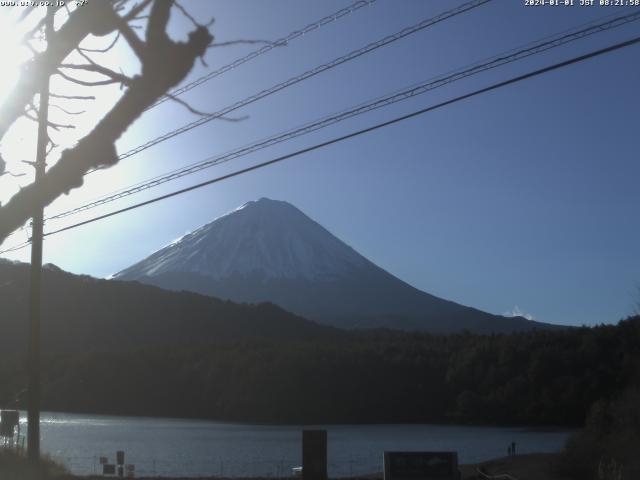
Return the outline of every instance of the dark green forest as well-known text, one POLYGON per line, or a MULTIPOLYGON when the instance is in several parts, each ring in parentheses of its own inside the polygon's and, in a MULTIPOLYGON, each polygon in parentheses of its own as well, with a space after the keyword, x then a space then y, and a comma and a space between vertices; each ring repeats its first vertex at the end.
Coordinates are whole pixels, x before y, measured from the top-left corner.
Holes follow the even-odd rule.
MULTIPOLYGON (((639 385, 640 357, 640 317, 636 316, 611 325, 500 335, 475 335, 467 333, 446 336, 388 331, 350 332, 328 338, 226 340, 188 347, 150 347, 133 351, 48 354, 44 360, 43 391, 45 409, 62 411, 204 418, 272 423, 446 422, 515 425, 582 426, 592 405, 613 399, 631 385, 639 385)), ((0 363, 0 405, 5 408, 24 405, 25 372, 22 363, 16 360, 0 363)))
MULTIPOLYGON (((335 337, 340 331, 305 320, 272 304, 264 303, 256 305, 240 304, 188 292, 171 292, 135 282, 110 281, 66 272, 48 264, 43 271, 42 320, 42 350, 47 353, 76 353, 110 351, 131 351, 136 349, 207 345, 214 341, 229 341, 241 339, 281 340, 328 339, 335 337)), ((28 312, 29 268, 27 264, 11 263, 0 259, 0 349, 7 359, 25 353, 28 335, 28 312)))

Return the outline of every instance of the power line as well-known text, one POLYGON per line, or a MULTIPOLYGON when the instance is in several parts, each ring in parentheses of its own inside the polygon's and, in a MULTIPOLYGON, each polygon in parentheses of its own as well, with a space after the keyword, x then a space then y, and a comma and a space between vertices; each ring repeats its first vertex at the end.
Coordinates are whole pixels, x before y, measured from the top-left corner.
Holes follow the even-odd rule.
MULTIPOLYGON (((190 90, 248 62, 278 47, 287 46, 290 42, 318 29, 334 22, 365 7, 370 6, 378 0, 358 0, 346 7, 345 7, 290 33, 251 52, 244 56, 238 58, 214 71, 202 76, 186 85, 169 92, 173 97, 183 94, 190 90)), ((155 103, 146 109, 148 110, 168 100, 171 97, 163 96, 155 103)), ((12 232, 9 236, 13 234, 17 232, 12 232)))
POLYGON ((176 196, 256 170, 332 145, 403 121, 467 99, 559 69, 639 43, 640 37, 636 37, 627 41, 619 43, 530 72, 474 91, 454 98, 372 126, 275 158, 228 174, 142 202, 62 228, 45 233, 45 237, 53 235, 82 226, 176 196))
MULTIPOLYGON (((597 22, 616 16, 618 12, 600 17, 599 18, 556 33, 514 48, 462 68, 468 68, 477 66, 482 63, 516 52, 520 49, 534 45, 537 43, 553 38, 586 26, 590 26, 591 32, 578 37, 581 38, 591 33, 597 33, 638 19, 637 14, 629 15, 625 17, 619 17, 611 22, 602 23, 597 25, 597 22)), ((141 185, 143 186, 156 180, 191 167, 206 163, 210 163, 211 157, 193 164, 162 174, 150 178, 129 186, 118 189, 110 193, 101 195, 90 202, 88 205, 93 206, 94 200, 98 201, 104 198, 110 198, 116 194, 123 191, 127 191, 141 185)), ((448 72, 437 77, 433 77, 428 80, 433 80, 452 73, 456 73, 461 69, 457 69, 448 72)), ((635 9, 626 8, 621 11, 634 11, 635 9)), ((48 217, 51 219, 60 217, 57 215, 54 217, 48 217)), ((241 148, 248 148, 253 143, 241 148)), ((63 217, 69 212, 63 212, 63 217)), ((254 143, 259 143, 264 140, 260 140, 254 143)), ((576 35, 583 31, 575 32, 576 35)), ((274 136, 278 136, 284 133, 281 133, 274 136)), ((417 84, 412 86, 413 87, 421 84, 417 84)))
POLYGON ((8 234, 7 235, 4 240, 6 240, 11 237, 20 233, 21 232, 28 230, 29 227, 26 226, 28 225, 24 225, 20 227, 8 234))
MULTIPOLYGON (((358 0, 349 6, 324 17, 308 25, 266 45, 215 70, 169 93, 173 96, 178 96, 229 71, 262 55, 267 53, 276 47, 286 46, 292 41, 328 24, 332 23, 345 16, 372 4, 377 0, 358 0)), ((157 102, 150 106, 147 110, 167 101, 171 97, 163 96, 157 102)))
MULTIPOLYGON (((203 117, 158 137, 132 149, 120 155, 118 159, 123 160, 143 151, 157 144, 224 116, 232 112, 280 91, 361 56, 385 46, 412 34, 490 2, 491 0, 473 0, 457 7, 425 20, 360 48, 291 78, 226 107, 219 111, 203 117)), ((98 171, 94 170, 87 173, 98 171)))
POLYGON ((469 67, 436 77, 408 88, 355 107, 256 142, 220 155, 210 157, 199 162, 131 186, 72 209, 50 216, 47 220, 59 219, 106 204, 165 183, 238 158, 268 147, 321 129, 350 118, 405 100, 470 76, 555 48, 591 35, 612 29, 640 19, 640 10, 636 12, 604 22, 589 26, 565 35, 545 37, 542 41, 530 43, 523 49, 514 49, 481 62, 476 63, 469 67))
POLYGON ((29 240, 22 243, 6 249, 2 250, 0 250, 0 255, 20 250, 31 244, 31 240, 29 240))

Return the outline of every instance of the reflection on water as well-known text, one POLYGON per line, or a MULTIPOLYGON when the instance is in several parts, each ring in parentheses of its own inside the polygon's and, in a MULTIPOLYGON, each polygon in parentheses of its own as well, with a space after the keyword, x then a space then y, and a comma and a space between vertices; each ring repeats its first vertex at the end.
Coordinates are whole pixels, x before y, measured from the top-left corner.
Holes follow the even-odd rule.
MULTIPOLYGON (((114 463, 116 450, 126 451, 126 463, 135 464, 137 476, 164 475, 200 476, 211 475, 238 476, 289 476, 293 467, 301 464, 301 426, 273 426, 227 423, 199 420, 168 419, 51 413, 43 413, 41 430, 43 451, 68 466, 73 473, 82 474, 99 473, 99 456, 106 456, 114 463)), ((429 425, 331 425, 306 428, 326 428, 328 432, 328 464, 330 476, 343 476, 381 471, 382 455, 385 450, 457 450, 461 463, 471 463, 506 455, 508 443, 516 441, 518 453, 553 452, 561 449, 570 432, 565 430, 429 425)), ((27 422, 23 412, 21 423, 27 422)), ((26 433, 26 425, 22 425, 22 431, 26 433)))

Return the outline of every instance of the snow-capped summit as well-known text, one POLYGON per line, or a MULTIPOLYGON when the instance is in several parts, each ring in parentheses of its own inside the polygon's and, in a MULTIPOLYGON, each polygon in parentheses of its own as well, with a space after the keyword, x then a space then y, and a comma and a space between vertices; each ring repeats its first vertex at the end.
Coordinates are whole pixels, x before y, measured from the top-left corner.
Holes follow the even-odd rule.
POLYGON ((143 260, 113 276, 120 280, 136 280, 175 290, 188 290, 235 301, 255 303, 269 301, 312 320, 342 327, 378 327, 447 332, 465 329, 479 332, 524 330, 543 325, 520 317, 510 318, 493 315, 430 295, 409 285, 372 263, 289 203, 262 198, 257 201, 251 201, 178 239, 143 260))
POLYGON ((173 272, 200 274, 216 280, 220 280, 232 276, 258 276, 265 279, 301 279, 310 280, 340 278, 352 269, 364 266, 368 261, 288 202, 262 198, 257 201, 251 201, 224 215, 173 242, 144 260, 117 274, 114 278, 139 278, 145 276, 151 277, 173 272))

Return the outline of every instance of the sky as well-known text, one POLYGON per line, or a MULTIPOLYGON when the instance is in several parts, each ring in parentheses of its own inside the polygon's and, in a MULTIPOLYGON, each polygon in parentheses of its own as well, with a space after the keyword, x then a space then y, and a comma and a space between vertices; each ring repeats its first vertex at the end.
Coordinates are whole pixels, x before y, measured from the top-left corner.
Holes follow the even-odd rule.
MULTIPOLYGON (((124 269, 180 236, 251 200, 266 197, 290 202, 376 264, 423 291, 496 314, 522 313, 544 322, 575 325, 613 323, 633 313, 640 298, 640 224, 638 220, 640 164, 637 149, 640 103, 640 44, 478 96, 353 139, 159 203, 47 238, 43 259, 71 272, 104 277, 124 269)), ((118 189, 250 143, 599 18, 634 11, 625 7, 547 6, 530 7, 516 0, 495 0, 313 77, 229 115, 245 118, 239 122, 213 121, 122 161, 118 166, 88 176, 84 186, 46 208, 48 216, 118 189)), ((380 0, 313 31, 181 96, 199 110, 215 111, 323 63, 464 3, 450 0, 380 0)), ((47 223, 46 232, 263 161, 417 110, 517 75, 639 35, 640 21, 448 85, 430 92, 61 221, 47 223)), ((334 0, 215 1, 206 3, 193 0, 182 3, 202 23, 216 17, 211 29, 216 42, 278 39, 352 3, 334 0)), ((198 118, 177 103, 167 102, 147 112, 116 144, 121 153, 198 118)), ((71 120, 80 125, 73 133, 59 135, 59 144, 69 145, 85 134, 122 93, 117 86, 95 89, 98 101, 81 106, 87 113, 71 120)), ((32 155, 33 137, 21 121, 0 145, 0 150, 11 168, 31 174, 18 160, 32 155)), ((187 82, 261 47, 258 43, 209 48, 205 61, 192 70, 187 82)), ((104 61, 135 75, 137 62, 122 42, 104 61)), ((0 199, 3 203, 31 177, 16 179, 0 177, 0 199)), ((192 25, 175 10, 170 25, 173 38, 185 38, 192 25)), ((1 249, 27 239, 23 230, 7 240, 1 249)), ((4 256, 28 262, 28 248, 4 256)), ((53 89, 79 91, 54 77, 53 89)), ((109 38, 91 38, 87 46, 107 45, 109 38)))

